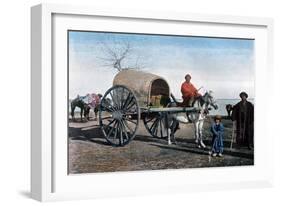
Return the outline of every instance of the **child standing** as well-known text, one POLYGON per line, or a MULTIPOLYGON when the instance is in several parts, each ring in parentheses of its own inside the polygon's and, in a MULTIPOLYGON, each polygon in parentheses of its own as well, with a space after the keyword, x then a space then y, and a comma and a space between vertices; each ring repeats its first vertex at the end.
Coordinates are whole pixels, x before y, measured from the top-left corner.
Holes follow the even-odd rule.
POLYGON ((224 128, 222 123, 221 122, 221 116, 216 115, 214 119, 215 122, 211 125, 211 131, 213 135, 212 144, 212 148, 210 154, 214 157, 218 155, 218 156, 222 157, 223 149, 223 136, 224 128))

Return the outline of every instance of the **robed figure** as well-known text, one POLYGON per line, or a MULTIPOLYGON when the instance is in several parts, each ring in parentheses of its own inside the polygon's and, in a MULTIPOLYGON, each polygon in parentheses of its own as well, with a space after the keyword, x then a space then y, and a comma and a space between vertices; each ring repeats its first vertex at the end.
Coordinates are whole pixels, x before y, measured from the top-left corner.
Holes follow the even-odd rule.
POLYGON ((234 104, 232 115, 232 120, 236 122, 236 142, 238 146, 247 146, 250 150, 253 145, 254 127, 254 107, 252 103, 248 101, 247 100, 248 96, 246 92, 241 92, 240 95, 241 101, 235 105, 234 104))

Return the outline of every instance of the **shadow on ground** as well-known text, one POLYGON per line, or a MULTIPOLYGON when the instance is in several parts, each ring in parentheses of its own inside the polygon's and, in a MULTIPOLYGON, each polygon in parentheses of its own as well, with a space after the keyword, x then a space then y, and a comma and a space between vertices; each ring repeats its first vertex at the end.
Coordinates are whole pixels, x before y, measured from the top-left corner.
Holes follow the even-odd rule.
POLYGON ((69 140, 77 140, 90 142, 102 145, 111 146, 106 140, 103 136, 101 129, 98 127, 87 126, 78 128, 74 127, 70 127, 68 128, 69 140))

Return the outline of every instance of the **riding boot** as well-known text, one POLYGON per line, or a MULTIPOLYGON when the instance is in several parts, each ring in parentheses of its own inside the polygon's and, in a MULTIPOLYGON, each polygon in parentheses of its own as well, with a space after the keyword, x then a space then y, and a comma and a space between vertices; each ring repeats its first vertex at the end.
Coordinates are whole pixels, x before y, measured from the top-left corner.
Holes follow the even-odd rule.
POLYGON ((193 106, 194 98, 195 97, 191 97, 188 101, 188 107, 192 107, 193 106))

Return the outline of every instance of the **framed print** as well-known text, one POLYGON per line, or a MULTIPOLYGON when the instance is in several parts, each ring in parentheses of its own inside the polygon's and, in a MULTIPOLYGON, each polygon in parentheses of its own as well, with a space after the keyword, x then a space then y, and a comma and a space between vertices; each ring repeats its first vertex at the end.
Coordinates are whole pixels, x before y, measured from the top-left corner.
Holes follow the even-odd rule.
POLYGON ((273 135, 269 128, 269 110, 271 103, 264 98, 264 94, 270 95, 266 90, 272 83, 272 20, 267 18, 200 15, 180 13, 154 13, 143 11, 128 11, 44 4, 31 8, 32 72, 32 110, 31 193, 33 198, 42 201, 101 197, 186 191, 272 186, 273 135))

